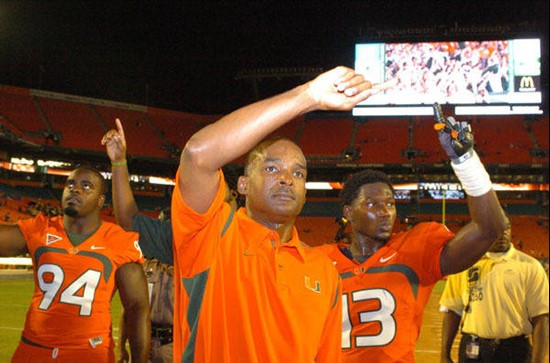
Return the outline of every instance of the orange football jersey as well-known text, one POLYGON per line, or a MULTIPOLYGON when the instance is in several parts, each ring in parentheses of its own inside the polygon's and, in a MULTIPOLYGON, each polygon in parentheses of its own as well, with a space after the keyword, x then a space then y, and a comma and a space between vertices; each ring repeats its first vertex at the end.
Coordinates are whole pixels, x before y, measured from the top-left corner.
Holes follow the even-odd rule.
POLYGON ((142 263, 143 257, 138 244, 138 234, 125 231, 117 225, 103 221, 98 230, 76 247, 71 244, 64 230, 62 217, 48 218, 40 214, 36 218, 18 221, 18 224, 27 242, 27 247, 33 261, 35 288, 22 335, 27 340, 46 347, 51 347, 77 349, 92 348, 99 345, 112 346, 110 303, 115 291, 115 274, 118 268, 124 264, 133 262, 142 263))
POLYGON ((440 268, 440 257, 442 248, 454 235, 440 223, 429 222, 419 224, 408 231, 393 235, 388 243, 363 263, 351 260, 342 251, 346 246, 333 244, 319 247, 333 260, 342 280, 343 287, 342 304, 343 313, 342 336, 342 362, 370 361, 377 362, 414 362, 414 347, 419 334, 424 309, 435 283, 442 278, 440 268))

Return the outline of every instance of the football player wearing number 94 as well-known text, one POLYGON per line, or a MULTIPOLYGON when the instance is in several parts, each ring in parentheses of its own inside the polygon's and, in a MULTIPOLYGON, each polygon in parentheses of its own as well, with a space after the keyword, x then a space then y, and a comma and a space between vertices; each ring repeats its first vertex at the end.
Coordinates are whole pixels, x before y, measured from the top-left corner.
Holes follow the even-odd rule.
POLYGON ((342 279, 343 332, 342 337, 342 362, 414 362, 414 347, 419 334, 424 309, 435 283, 446 275, 457 273, 469 267, 481 257, 499 235, 506 231, 508 221, 492 188, 492 184, 484 167, 473 149, 473 136, 469 126, 464 122, 456 122, 453 118, 443 119, 440 109, 435 104, 437 121, 434 127, 438 132, 441 145, 451 159, 451 165, 468 197, 471 221, 454 235, 444 225, 434 222, 419 223, 404 233, 391 234, 397 214, 393 188, 389 177, 381 171, 365 170, 352 175, 345 183, 341 195, 344 216, 349 222, 351 229, 351 245, 325 245, 321 247, 333 261, 342 279))
POLYGON ((133 362, 145 362, 149 348, 150 332, 149 311, 146 281, 140 265, 143 261, 136 233, 124 231, 120 226, 100 220, 100 210, 105 200, 105 181, 100 173, 91 168, 81 167, 69 173, 62 195, 63 216, 48 218, 40 214, 34 218, 21 220, 16 224, 0 225, 0 256, 16 256, 29 253, 32 259, 35 287, 20 343, 12 358, 12 362, 114 362, 114 344, 111 333, 110 302, 117 287, 123 305, 128 316, 128 330, 133 362))

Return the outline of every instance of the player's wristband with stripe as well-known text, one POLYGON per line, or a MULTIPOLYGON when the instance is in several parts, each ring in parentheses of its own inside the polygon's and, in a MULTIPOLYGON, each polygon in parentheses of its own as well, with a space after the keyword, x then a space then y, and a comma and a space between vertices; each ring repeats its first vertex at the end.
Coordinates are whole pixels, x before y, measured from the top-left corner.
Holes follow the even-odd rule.
POLYGON ((474 197, 480 196, 488 192, 492 189, 492 183, 488 174, 484 166, 481 162, 476 152, 474 150, 465 161, 464 159, 459 163, 451 162, 451 165, 455 173, 462 185, 463 190, 465 191, 467 195, 474 197))
POLYGON ((465 161, 474 156, 475 152, 472 148, 462 155, 455 158, 451 159, 453 164, 455 164, 455 165, 464 163, 465 161))
POLYGON ((113 162, 110 164, 114 167, 120 166, 124 166, 127 165, 127 161, 126 159, 120 162, 113 162))

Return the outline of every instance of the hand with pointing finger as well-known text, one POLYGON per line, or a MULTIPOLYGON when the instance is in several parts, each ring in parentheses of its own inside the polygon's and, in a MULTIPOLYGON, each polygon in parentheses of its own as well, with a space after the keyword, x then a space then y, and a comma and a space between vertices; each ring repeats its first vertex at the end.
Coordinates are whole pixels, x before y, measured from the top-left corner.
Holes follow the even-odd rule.
POLYGON ((106 146, 107 153, 112 163, 122 163, 126 161, 126 156, 127 150, 125 137, 123 128, 120 120, 118 118, 115 120, 117 129, 116 130, 112 129, 107 132, 103 137, 101 141, 101 144, 106 146))
POLYGON ((317 109, 324 110, 337 110, 346 111, 352 108, 360 102, 377 93, 387 88, 387 84, 374 84, 369 81, 364 79, 363 75, 350 68, 339 66, 318 76, 318 77, 308 83, 308 92, 317 105, 317 109))
POLYGON ((452 117, 445 118, 439 104, 435 103, 433 106, 434 110, 434 114, 436 121, 434 128, 438 132, 438 136, 440 143, 447 154, 455 164, 461 163, 470 157, 473 152, 474 140, 473 134, 470 125, 464 121, 457 121, 452 117))

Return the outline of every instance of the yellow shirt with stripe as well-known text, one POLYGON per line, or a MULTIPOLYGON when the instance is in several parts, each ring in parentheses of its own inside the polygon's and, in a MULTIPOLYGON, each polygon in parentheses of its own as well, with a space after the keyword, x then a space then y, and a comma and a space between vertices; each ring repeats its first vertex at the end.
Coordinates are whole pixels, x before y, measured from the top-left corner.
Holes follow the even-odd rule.
POLYGON ((469 311, 464 313, 462 331, 466 333, 489 339, 504 339, 521 335, 527 335, 532 333, 532 326, 529 319, 542 314, 548 314, 549 308, 549 287, 548 278, 540 262, 511 246, 506 253, 496 255, 488 253, 469 269, 448 277, 445 289, 440 300, 441 311, 451 310, 462 316, 465 308, 469 303, 469 311))

